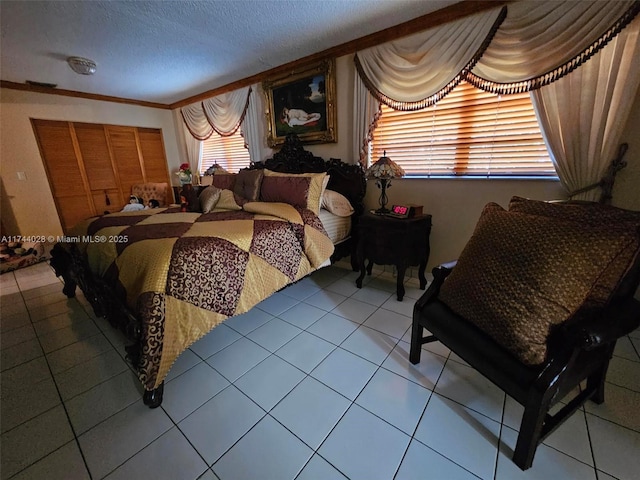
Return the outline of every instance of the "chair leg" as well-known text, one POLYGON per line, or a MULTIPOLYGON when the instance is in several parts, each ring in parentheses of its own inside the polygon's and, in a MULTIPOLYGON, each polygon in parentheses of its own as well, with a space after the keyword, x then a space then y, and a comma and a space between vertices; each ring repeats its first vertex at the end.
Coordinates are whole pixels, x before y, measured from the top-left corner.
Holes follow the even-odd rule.
POLYGON ((609 361, 608 361, 603 365, 595 372, 587 378, 587 390, 594 390, 594 394, 590 397, 592 401, 597 404, 601 404, 604 402, 605 398, 604 394, 606 374, 608 369, 609 361))
POLYGON ((530 399, 525 408, 513 457, 514 463, 524 471, 531 467, 534 457, 542 432, 545 418, 547 414, 548 406, 541 403, 540 398, 536 399, 530 399))
POLYGON ((416 364, 420 362, 423 331, 423 327, 419 323, 418 321, 414 320, 412 324, 412 329, 410 351, 409 359, 412 364, 416 364))

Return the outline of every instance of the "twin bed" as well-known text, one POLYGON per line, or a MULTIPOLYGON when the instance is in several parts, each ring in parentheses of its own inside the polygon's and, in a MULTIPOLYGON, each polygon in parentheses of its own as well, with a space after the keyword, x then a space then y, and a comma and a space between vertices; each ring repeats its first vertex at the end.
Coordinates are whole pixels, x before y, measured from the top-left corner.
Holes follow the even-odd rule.
POLYGON ((71 236, 83 241, 57 244, 53 249, 51 264, 65 282, 64 293, 71 298, 79 285, 97 315, 105 317, 124 332, 131 342, 127 354, 145 390, 144 403, 152 408, 161 405, 165 378, 179 354, 227 318, 244 313, 275 292, 342 257, 353 254, 355 225, 360 214, 366 185, 362 168, 333 159, 326 161, 304 150, 296 136, 290 136, 274 158, 256 164, 237 175, 233 191, 209 187, 190 200, 191 206, 203 205, 205 213, 173 207, 111 214, 87 220, 76 227, 71 236))

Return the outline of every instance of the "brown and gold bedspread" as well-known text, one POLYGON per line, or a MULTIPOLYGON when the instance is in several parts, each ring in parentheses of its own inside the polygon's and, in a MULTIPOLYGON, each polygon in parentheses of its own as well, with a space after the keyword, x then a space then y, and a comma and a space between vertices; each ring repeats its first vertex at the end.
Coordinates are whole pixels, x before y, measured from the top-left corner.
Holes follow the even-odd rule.
POLYGON ((141 381, 148 391, 158 387, 181 352, 228 317, 241 314, 283 287, 304 277, 328 260, 334 248, 318 217, 310 211, 281 203, 250 202, 245 204, 242 211, 222 211, 205 214, 181 212, 175 208, 111 214, 85 222, 77 227, 75 235, 90 236, 91 240, 77 245, 86 255, 91 272, 109 283, 136 314, 141 326, 141 349, 139 363, 136 367, 141 381))

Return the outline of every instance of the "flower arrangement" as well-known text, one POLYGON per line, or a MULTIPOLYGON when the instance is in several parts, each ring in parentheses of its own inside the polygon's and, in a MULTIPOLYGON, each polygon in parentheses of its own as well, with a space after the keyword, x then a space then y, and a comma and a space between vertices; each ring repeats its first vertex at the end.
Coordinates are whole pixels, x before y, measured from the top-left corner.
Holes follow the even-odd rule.
POLYGON ((192 173, 190 166, 188 163, 182 163, 179 168, 179 170, 176 174, 179 176, 191 175, 192 173))

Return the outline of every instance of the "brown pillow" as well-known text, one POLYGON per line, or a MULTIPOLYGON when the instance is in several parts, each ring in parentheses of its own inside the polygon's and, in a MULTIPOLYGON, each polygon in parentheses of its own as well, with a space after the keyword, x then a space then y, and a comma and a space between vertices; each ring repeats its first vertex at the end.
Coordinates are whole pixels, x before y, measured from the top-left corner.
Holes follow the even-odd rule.
MULTIPOLYGON (((640 212, 636 212, 598 203, 588 202, 583 203, 547 202, 514 196, 511 200, 509 206, 509 211, 546 216, 561 219, 571 220, 595 227, 604 227, 617 231, 623 232, 627 231, 636 232, 640 231, 640 212)), ((596 283, 588 299, 588 303, 598 306, 605 305, 611 298, 632 295, 636 285, 629 284, 620 289, 622 280, 630 268, 636 263, 639 249, 637 243, 631 243, 603 273, 596 283)))
POLYGON ((262 181, 260 197, 262 201, 269 202, 280 202, 285 203, 302 208, 307 208, 308 197, 311 180, 309 177, 303 177, 265 176, 262 181))
POLYGON ((233 190, 236 180, 236 174, 219 174, 212 176, 212 181, 211 185, 221 189, 233 190))
POLYGON ((240 170, 236 176, 235 185, 232 192, 248 201, 256 201, 259 199, 262 180, 264 175, 262 170, 240 170))
POLYGON ((323 192, 323 188, 328 182, 326 180, 327 176, 326 172, 314 173, 292 174, 282 173, 264 169, 265 178, 270 177, 303 177, 310 178, 310 182, 306 208, 307 208, 317 215, 320 209, 321 197, 323 192))
POLYGON ((476 325, 527 365, 537 365, 544 361, 547 349, 547 339, 553 328, 569 319, 584 302, 598 278, 608 265, 632 243, 638 242, 637 234, 617 232, 605 227, 587 225, 569 220, 507 211, 492 202, 485 207, 473 235, 463 250, 456 266, 441 288, 439 298, 455 312, 476 325))

